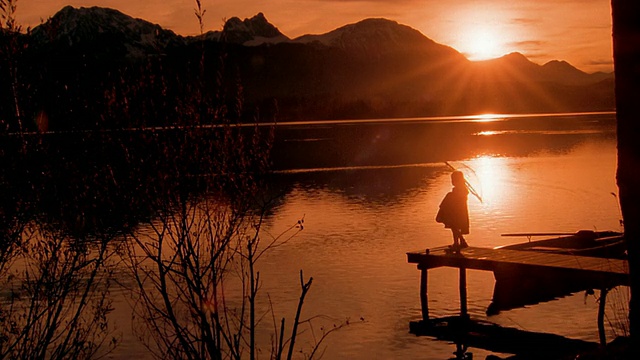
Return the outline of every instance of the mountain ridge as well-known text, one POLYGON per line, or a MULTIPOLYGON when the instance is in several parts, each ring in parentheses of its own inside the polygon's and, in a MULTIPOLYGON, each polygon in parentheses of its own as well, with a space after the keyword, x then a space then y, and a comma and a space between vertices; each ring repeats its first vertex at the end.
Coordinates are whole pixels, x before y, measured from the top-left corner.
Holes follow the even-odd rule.
MULTIPOLYGON (((276 113, 280 121, 294 120, 410 117, 496 113, 607 111, 614 109, 613 74, 588 74, 563 61, 551 61, 543 65, 534 63, 518 52, 495 59, 471 62, 454 48, 435 42, 417 30, 388 19, 372 18, 343 26, 324 34, 308 35, 290 39, 268 21, 263 13, 242 20, 236 17, 229 19, 221 30, 185 37, 141 19, 135 19, 116 10, 96 7, 78 9, 68 6, 26 35, 25 59, 33 71, 29 85, 52 121, 66 121, 65 116, 94 118, 110 109, 102 109, 103 98, 118 88, 122 93, 116 102, 136 103, 124 95, 139 96, 140 103, 152 98, 166 108, 152 113, 170 122, 176 107, 184 103, 181 99, 196 90, 204 96, 219 98, 218 91, 232 92, 241 89, 244 104, 263 113, 276 113), (61 110, 61 103, 46 95, 66 96, 70 88, 82 104, 82 112, 71 101, 61 110), (63 120, 53 120, 53 113, 63 120), (149 90, 154 95, 143 95, 149 90)), ((137 118, 145 118, 145 107, 140 107, 137 118)), ((101 123, 101 118, 88 123, 101 123)))
MULTIPOLYGON (((63 24, 62 18, 67 17, 76 20, 82 17, 87 17, 100 27, 105 24, 112 25, 107 21, 95 21, 98 16, 106 17, 125 28, 143 30, 142 34, 151 34, 150 28, 159 33, 166 33, 165 37, 173 36, 183 42, 190 40, 224 41, 249 46, 256 46, 286 42, 306 44, 316 42, 326 46, 346 48, 353 47, 365 50, 370 46, 367 42, 374 42, 397 45, 396 47, 410 46, 418 40, 422 41, 428 46, 439 45, 453 50, 463 56, 459 51, 449 46, 437 43, 414 28, 385 18, 367 18, 352 24, 347 24, 323 34, 307 34, 291 39, 282 33, 266 19, 265 15, 261 12, 250 18, 241 19, 237 17, 232 17, 225 22, 222 31, 209 31, 201 35, 191 36, 182 36, 143 19, 134 18, 114 9, 95 6, 86 8, 82 7, 76 8, 68 4, 59 11, 44 24, 34 27, 33 33, 37 34, 41 27, 51 27, 50 22, 63 24), (136 22, 141 25, 135 27, 136 22), (363 42, 358 42, 358 38, 363 42)), ((570 71, 581 70, 563 60, 551 60, 547 64, 557 62, 563 64, 565 69, 570 71)), ((477 62, 485 62, 512 57, 516 54, 528 60, 522 53, 514 52, 494 59, 483 60, 477 62)), ((66 25, 75 23, 67 20, 66 25)))

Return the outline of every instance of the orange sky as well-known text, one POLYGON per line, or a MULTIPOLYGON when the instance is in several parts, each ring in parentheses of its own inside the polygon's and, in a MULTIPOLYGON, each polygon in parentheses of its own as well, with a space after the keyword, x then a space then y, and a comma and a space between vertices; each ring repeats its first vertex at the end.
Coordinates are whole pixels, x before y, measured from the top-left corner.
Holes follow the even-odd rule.
MULTIPOLYGON (((292 38, 305 34, 319 34, 370 17, 383 17, 413 27, 437 42, 452 46, 473 60, 498 56, 515 51, 523 53, 534 62, 541 64, 554 59, 565 60, 584 71, 612 71, 611 29, 610 0, 267 0, 201 0, 206 11, 205 18, 206 30, 220 30, 224 20, 234 16, 242 18, 251 17, 260 12, 286 35, 292 38)), ((197 33, 198 27, 194 14, 195 0, 18 0, 17 20, 25 26, 34 26, 53 15, 65 5, 80 7, 98 6, 115 8, 131 16, 147 20, 186 36, 197 33)))

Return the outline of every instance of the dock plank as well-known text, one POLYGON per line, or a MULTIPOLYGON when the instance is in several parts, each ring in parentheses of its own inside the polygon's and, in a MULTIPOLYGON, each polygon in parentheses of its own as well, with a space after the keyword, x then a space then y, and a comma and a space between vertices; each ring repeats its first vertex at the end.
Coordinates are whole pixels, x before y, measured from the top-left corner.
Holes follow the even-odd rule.
POLYGON ((471 247, 463 249, 460 254, 451 254, 446 251, 446 246, 438 248, 407 252, 408 263, 417 263, 418 267, 427 269, 444 266, 492 271, 501 266, 508 265, 519 267, 540 267, 560 271, 580 273, 584 276, 593 276, 624 285, 628 285, 629 266, 627 260, 601 258, 530 251, 471 247))

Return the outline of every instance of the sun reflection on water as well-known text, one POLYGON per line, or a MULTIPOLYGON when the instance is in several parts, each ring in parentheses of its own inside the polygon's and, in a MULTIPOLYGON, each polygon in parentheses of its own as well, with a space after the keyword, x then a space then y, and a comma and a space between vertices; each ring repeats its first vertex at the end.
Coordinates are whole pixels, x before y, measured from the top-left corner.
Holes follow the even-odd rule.
POLYGON ((508 119, 504 115, 498 114, 488 113, 486 114, 482 114, 474 116, 472 121, 475 122, 485 122, 500 121, 508 119))
POLYGON ((510 171, 506 158, 490 155, 483 155, 470 160, 468 167, 473 170, 470 175, 468 181, 475 189, 483 199, 483 203, 488 204, 494 204, 505 198, 510 198, 508 192, 509 188, 504 182, 511 176, 510 171))
POLYGON ((490 136, 503 134, 506 132, 502 131, 498 131, 491 130, 487 131, 482 131, 475 134, 475 135, 482 136, 490 136))

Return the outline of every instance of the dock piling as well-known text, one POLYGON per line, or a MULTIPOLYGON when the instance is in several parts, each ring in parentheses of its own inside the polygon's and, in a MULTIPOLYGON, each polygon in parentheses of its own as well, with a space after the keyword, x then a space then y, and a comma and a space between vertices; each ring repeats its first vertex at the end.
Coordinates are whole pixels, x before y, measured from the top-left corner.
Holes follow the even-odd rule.
POLYGON ((466 267, 460 265, 459 272, 459 284, 460 306, 460 314, 461 318, 465 319, 469 317, 468 313, 467 302, 467 280, 466 267))
POLYGON ((421 306, 422 318, 425 323, 429 321, 428 295, 427 290, 428 286, 428 269, 424 267, 418 266, 421 271, 420 288, 420 294, 421 306))
POLYGON ((494 272, 504 270, 505 266, 517 273, 525 274, 539 272, 553 275, 563 279, 573 279, 592 289, 600 289, 600 300, 598 318, 598 326, 600 333, 600 340, 603 345, 606 341, 604 334, 604 314, 607 292, 618 285, 629 285, 629 266, 627 260, 621 259, 602 258, 564 254, 557 254, 538 251, 529 251, 472 247, 465 248, 460 254, 451 254, 447 246, 442 247, 416 251, 407 253, 407 259, 409 263, 415 263, 420 271, 420 299, 423 324, 427 325, 433 321, 429 319, 428 290, 428 270, 441 267, 451 267, 459 269, 460 318, 469 320, 467 297, 467 269, 490 271, 494 272))

